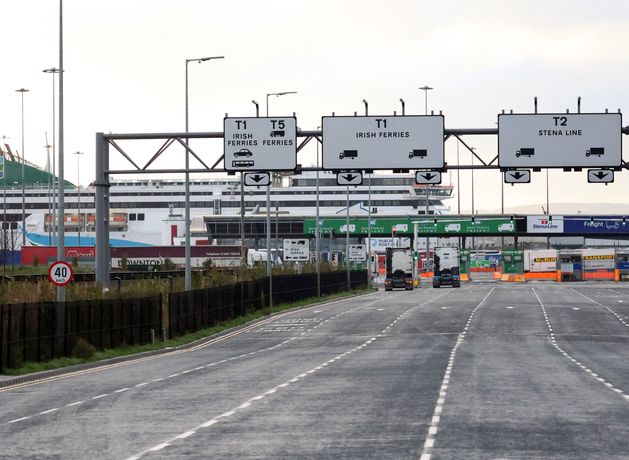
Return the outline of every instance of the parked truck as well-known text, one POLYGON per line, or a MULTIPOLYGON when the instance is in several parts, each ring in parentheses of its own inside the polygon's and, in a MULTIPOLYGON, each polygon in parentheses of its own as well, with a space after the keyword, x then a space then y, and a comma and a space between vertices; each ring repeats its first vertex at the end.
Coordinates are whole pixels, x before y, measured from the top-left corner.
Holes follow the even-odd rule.
POLYGON ((407 290, 413 290, 413 256, 411 248, 386 248, 386 267, 385 290, 390 291, 396 288, 404 288, 407 290))
POLYGON ((456 288, 460 287, 460 256, 458 247, 434 247, 433 266, 434 273, 433 276, 433 288, 438 288, 444 285, 450 285, 456 288))

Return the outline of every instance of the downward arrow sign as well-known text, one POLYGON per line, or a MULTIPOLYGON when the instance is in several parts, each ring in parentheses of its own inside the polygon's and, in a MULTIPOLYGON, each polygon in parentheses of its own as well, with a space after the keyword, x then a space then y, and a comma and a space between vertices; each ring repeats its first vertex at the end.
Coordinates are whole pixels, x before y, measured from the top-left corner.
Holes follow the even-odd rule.
POLYGON ((514 179, 518 180, 525 176, 526 175, 520 172, 514 172, 516 173, 511 173, 511 175, 514 179))
POLYGON ((422 176, 422 177, 428 181, 430 181, 432 178, 436 177, 436 174, 433 174, 429 173, 422 176))
POLYGON ((264 179, 265 176, 255 175, 250 177, 252 177, 252 178, 255 182, 259 182, 263 179, 264 179))
POLYGON ((599 172, 594 174, 594 176, 598 178, 600 180, 607 176, 608 174, 608 173, 600 171, 599 172))
POLYGON ((352 182, 354 178, 358 177, 355 175, 349 174, 344 176, 343 176, 345 180, 349 181, 347 182, 352 182))

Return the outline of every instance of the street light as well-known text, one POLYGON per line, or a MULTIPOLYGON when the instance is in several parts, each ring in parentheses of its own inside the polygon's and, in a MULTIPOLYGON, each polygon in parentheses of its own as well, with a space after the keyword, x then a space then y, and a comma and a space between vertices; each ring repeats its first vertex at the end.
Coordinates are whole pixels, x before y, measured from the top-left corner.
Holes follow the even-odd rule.
POLYGON ((77 246, 81 246, 81 216, 81 212, 80 189, 80 157, 84 152, 77 151, 72 154, 77 155, 77 212, 78 220, 77 222, 78 242, 77 246))
MULTIPOLYGON (((190 189, 189 166, 189 152, 188 147, 190 139, 186 137, 185 170, 186 168, 185 177, 185 268, 185 290, 191 290, 191 259, 190 236, 191 225, 190 218, 190 189)), ((188 59, 185 60, 185 132, 189 133, 189 119, 188 78, 188 64, 191 62, 203 63, 202 62, 224 58, 224 56, 207 57, 188 59)))
MULTIPOLYGON (((473 167, 474 159, 474 150, 476 150, 476 147, 471 147, 469 148, 472 154, 471 157, 471 166, 472 164, 471 173, 471 198, 472 216, 476 215, 475 214, 474 195, 474 171, 473 167)), ((474 249, 475 245, 475 237, 472 237, 472 249, 474 249)))
POLYGON ((22 192, 22 246, 26 246, 26 238, 25 215, 25 164, 24 141, 24 93, 29 92, 29 90, 24 88, 20 88, 15 91, 21 93, 21 142, 22 166, 21 170, 22 192))
MULTIPOLYGON (((52 169, 52 214, 51 218, 52 226, 52 241, 54 242, 56 238, 56 228, 55 224, 56 208, 56 164, 56 119, 55 96, 55 76, 60 70, 54 66, 41 71, 52 75, 52 133, 52 169)), ((51 174, 49 170, 47 174, 51 174)))
MULTIPOLYGON (((271 183, 267 188, 267 236, 267 273, 270 277, 271 270, 270 245, 271 234, 270 236, 270 195, 271 183)), ((297 91, 281 91, 283 92, 266 93, 266 117, 269 117, 269 96, 274 96, 278 97, 291 94, 297 94, 297 91)), ((279 254, 279 236, 278 232, 279 222, 279 218, 277 210, 277 200, 276 203, 276 234, 275 243, 277 254, 279 254)), ((257 104, 256 109, 257 111, 257 104)))
MULTIPOLYGON (((427 95, 427 91, 435 89, 426 85, 423 86, 418 88, 424 92, 425 106, 425 115, 428 116, 427 95)), ((425 214, 427 220, 429 213, 429 188, 427 183, 425 189, 425 214)), ((430 243, 430 239, 427 235, 426 240, 426 272, 428 272, 429 266, 429 255, 430 243)))

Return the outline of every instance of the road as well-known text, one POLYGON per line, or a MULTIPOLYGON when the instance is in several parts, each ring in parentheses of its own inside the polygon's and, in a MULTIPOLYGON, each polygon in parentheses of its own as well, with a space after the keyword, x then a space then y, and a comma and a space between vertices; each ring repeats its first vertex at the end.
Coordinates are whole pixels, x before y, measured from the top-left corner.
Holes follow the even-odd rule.
POLYGON ((469 283, 458 289, 423 288, 412 292, 380 292, 282 314, 189 351, 168 354, 17 387, 0 390, 0 458, 111 458, 115 459, 250 458, 497 459, 629 459, 629 289, 605 284, 559 283, 469 283))

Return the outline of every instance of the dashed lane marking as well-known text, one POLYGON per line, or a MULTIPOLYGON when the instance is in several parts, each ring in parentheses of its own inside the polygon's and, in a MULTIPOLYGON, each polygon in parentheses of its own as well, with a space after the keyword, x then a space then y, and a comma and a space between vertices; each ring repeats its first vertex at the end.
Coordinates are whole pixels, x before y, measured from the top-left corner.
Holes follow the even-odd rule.
MULTIPOLYGON (((341 360, 371 344, 381 337, 381 335, 377 335, 364 342, 360 345, 340 354, 329 360, 278 385, 262 393, 247 400, 231 410, 213 418, 184 433, 190 436, 197 433, 201 429, 210 427, 235 414, 250 407, 253 403, 261 400, 268 396, 272 395, 279 391, 294 385, 301 380, 306 378, 318 372, 325 367, 324 364, 331 364, 339 360, 341 360)), ((152 447, 131 456, 126 460, 137 460, 143 456, 152 452, 165 448, 182 439, 180 434, 152 447)), ((390 327, 402 317, 408 313, 447 294, 446 292, 406 311, 388 326, 390 327)))
POLYGON ((534 288, 532 288, 533 293, 534 293, 541 308, 549 333, 549 338, 552 346, 556 349, 566 358, 588 374, 595 380, 604 384, 606 388, 610 389, 614 392, 621 395, 625 400, 629 400, 629 395, 627 395, 620 389, 610 382, 608 382, 605 378, 601 377, 596 373, 580 362, 569 354, 558 345, 556 338, 551 326, 546 309, 543 303, 534 288))
POLYGON ((430 460, 432 455, 441 415, 446 401, 447 391, 457 352, 464 340, 469 328, 471 322, 477 311, 485 302, 495 288, 493 287, 472 311, 469 316, 463 331, 458 335, 457 340, 449 356, 448 362, 439 392, 439 395, 425 440, 420 458, 420 460, 430 460))
POLYGON ((629 323, 619 314, 616 311, 609 307, 605 305, 600 303, 593 299, 581 293, 573 288, 569 288, 573 291, 579 295, 587 299, 591 302, 605 309, 611 313, 616 319, 626 327, 629 327, 629 323))

